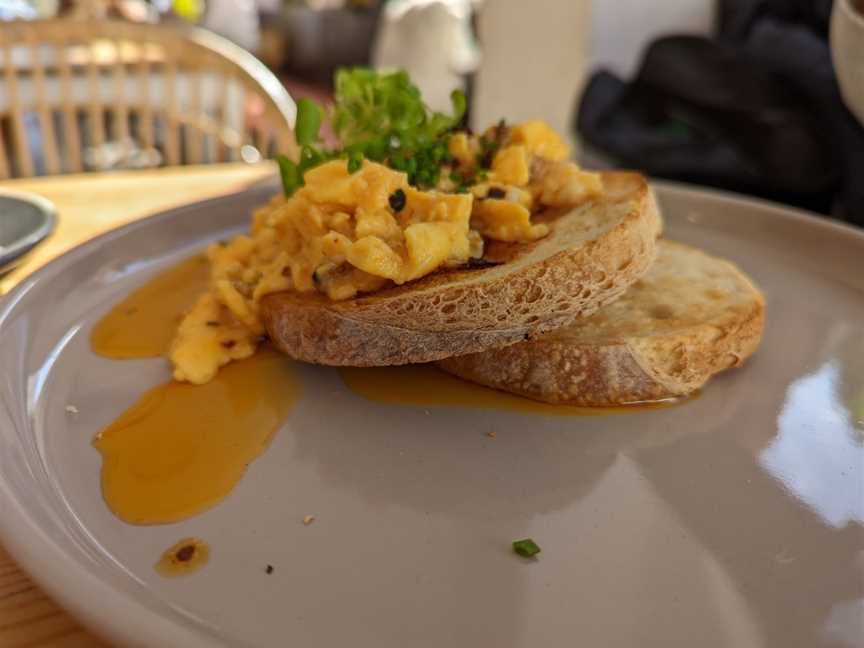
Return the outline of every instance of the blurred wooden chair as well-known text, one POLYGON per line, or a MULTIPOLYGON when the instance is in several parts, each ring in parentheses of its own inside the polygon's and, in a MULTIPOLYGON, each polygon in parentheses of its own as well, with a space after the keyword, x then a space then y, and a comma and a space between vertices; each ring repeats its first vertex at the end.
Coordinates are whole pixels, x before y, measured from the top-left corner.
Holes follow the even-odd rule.
POLYGON ((295 113, 295 105, 278 79, 251 54, 215 34, 194 27, 141 24, 116 21, 55 19, 56 20, 0 22, 0 178, 87 171, 116 167, 127 168, 242 160, 252 161, 281 152, 295 156, 296 147, 291 129, 295 113))

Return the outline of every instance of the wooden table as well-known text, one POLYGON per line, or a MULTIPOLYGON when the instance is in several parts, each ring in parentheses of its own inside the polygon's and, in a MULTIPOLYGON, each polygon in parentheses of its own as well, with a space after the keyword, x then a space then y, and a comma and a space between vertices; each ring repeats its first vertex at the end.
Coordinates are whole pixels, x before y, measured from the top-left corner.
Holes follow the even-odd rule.
MULTIPOLYGON (((37 193, 52 201, 58 209, 58 226, 54 234, 27 259, 25 263, 0 282, 0 295, 29 272, 60 254, 90 238, 118 226, 174 206, 233 192, 272 175, 275 171, 270 164, 250 165, 229 164, 132 172, 58 176, 0 182, 0 188, 37 193)), ((105 645, 85 630, 39 589, 0 546, 0 648, 46 647, 77 648, 105 645)))

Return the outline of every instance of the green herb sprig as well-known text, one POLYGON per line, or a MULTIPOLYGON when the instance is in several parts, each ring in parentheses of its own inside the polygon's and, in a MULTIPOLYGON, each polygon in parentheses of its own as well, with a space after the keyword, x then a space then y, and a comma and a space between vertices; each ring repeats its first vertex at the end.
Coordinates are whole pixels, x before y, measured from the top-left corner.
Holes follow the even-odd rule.
POLYGON ((523 557, 528 558, 534 557, 542 551, 533 539, 528 538, 522 540, 514 541, 512 544, 514 552, 523 557))
POLYGON ((442 166, 452 161, 448 149, 449 133, 462 122, 466 109, 466 99, 462 91, 451 92, 452 114, 433 112, 424 104, 419 90, 403 70, 384 74, 364 67, 338 70, 335 77, 335 105, 331 117, 332 126, 341 143, 341 148, 323 149, 319 135, 324 113, 318 104, 306 98, 298 100, 294 134, 301 151, 297 162, 282 155, 277 156, 285 196, 291 196, 303 183, 303 176, 307 170, 333 159, 347 159, 349 171, 353 173, 361 168, 364 159, 382 163, 407 174, 409 183, 422 188, 433 187, 439 182, 442 166))

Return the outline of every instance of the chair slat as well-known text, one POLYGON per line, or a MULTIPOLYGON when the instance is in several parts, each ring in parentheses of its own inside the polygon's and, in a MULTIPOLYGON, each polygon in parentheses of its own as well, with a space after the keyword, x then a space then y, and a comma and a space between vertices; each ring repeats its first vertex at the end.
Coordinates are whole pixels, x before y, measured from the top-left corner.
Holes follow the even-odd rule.
MULTIPOLYGON (((219 112, 218 119, 220 125, 220 129, 226 131, 232 129, 232 125, 229 120, 231 109, 231 93, 234 81, 234 69, 229 63, 223 63, 220 78, 220 94, 222 101, 219 112)), ((233 161, 237 159, 238 155, 238 150, 223 138, 225 137, 219 137, 219 149, 220 161, 233 161)))
POLYGON ((88 107, 89 119, 89 144, 94 147, 99 147, 105 144, 106 138, 101 82, 101 72, 97 58, 96 42, 90 42, 88 48, 86 64, 89 95, 88 107))
POLYGON ((152 149, 155 142, 153 116, 150 87, 151 79, 151 67, 148 58, 148 41, 143 39, 137 42, 141 50, 137 68, 139 89, 139 129, 142 146, 147 149, 152 149))
POLYGON ((31 67, 35 93, 36 105, 36 112, 40 125, 40 132, 43 157, 47 173, 52 175, 60 172, 60 160, 58 152, 57 141, 53 118, 53 112, 50 108, 47 100, 45 82, 45 72, 39 44, 35 40, 32 30, 27 29, 28 48, 31 58, 31 67))
POLYGON ((73 172, 81 172, 83 168, 81 154, 82 143, 76 107, 72 99, 73 95, 73 89, 72 84, 73 80, 68 57, 68 43, 63 35, 61 30, 57 30, 57 46, 56 50, 60 85, 61 100, 63 112, 65 149, 68 169, 73 172))
POLYGON ((190 109, 191 119, 186 120, 187 152, 190 164, 199 164, 203 162, 205 142, 202 126, 203 121, 203 70, 200 66, 195 69, 189 71, 191 78, 189 82, 191 92, 190 109))
POLYGON ((167 104, 164 134, 165 154, 169 165, 177 165, 181 163, 179 145, 179 113, 177 91, 177 62, 175 48, 165 43, 165 61, 164 90, 167 104))
POLYGON ((223 162, 227 160, 228 156, 228 150, 221 136, 224 124, 224 118, 223 116, 227 83, 226 76, 222 65, 220 63, 216 68, 217 79, 216 84, 216 97, 220 99, 219 105, 215 110, 213 117, 215 123, 214 125, 216 132, 214 152, 215 162, 223 162))
POLYGON ((24 112, 20 94, 17 73, 12 54, 13 49, 11 43, 7 42, 4 47, 4 63, 3 67, 5 86, 8 91, 9 113, 11 122, 14 150, 19 175, 26 177, 32 176, 35 172, 24 123, 24 112))
POLYGON ((0 179, 6 179, 11 177, 10 168, 7 159, 5 139, 3 133, 2 124, 0 124, 0 179))
POLYGON ((123 140, 129 138, 129 113, 126 92, 126 68, 122 46, 124 45, 125 39, 113 42, 114 57, 112 72, 114 89, 112 133, 115 140, 123 140))

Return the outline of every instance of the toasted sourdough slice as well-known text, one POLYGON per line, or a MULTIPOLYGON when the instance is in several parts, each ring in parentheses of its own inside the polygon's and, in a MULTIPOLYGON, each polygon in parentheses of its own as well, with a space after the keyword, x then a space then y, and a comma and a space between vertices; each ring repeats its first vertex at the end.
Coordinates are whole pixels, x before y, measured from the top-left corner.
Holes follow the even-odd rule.
POLYGON ((439 366, 459 377, 542 401, 587 406, 605 406, 657 400, 689 394, 701 387, 715 373, 739 365, 758 348, 764 325, 764 297, 742 272, 730 263, 684 245, 663 240, 658 243, 658 258, 653 267, 618 300, 580 323, 553 332, 538 339, 497 350, 441 360, 439 366))
POLYGON ((285 292, 268 295, 261 301, 261 316, 269 336, 279 349, 298 360, 327 365, 350 366, 376 366, 426 362, 512 344, 570 323, 612 301, 647 271, 654 259, 661 222, 655 199, 644 177, 633 172, 604 173, 604 197, 568 211, 541 215, 536 220, 550 224, 550 234, 530 244, 489 243, 481 267, 438 272, 408 284, 344 301, 334 301, 316 294, 285 292))

